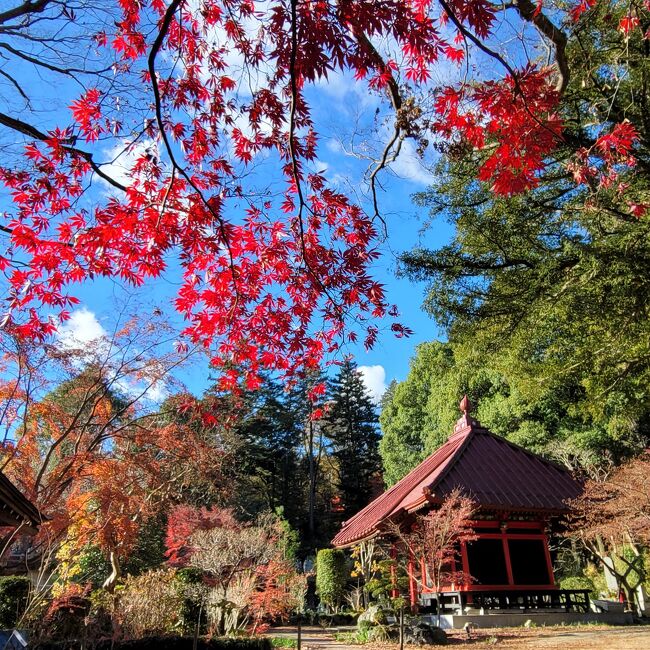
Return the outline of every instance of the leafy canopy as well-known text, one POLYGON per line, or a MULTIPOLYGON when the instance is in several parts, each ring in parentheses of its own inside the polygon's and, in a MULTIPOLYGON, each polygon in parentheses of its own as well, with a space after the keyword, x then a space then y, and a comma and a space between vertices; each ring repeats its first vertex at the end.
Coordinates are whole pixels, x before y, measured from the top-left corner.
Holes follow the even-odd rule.
MULTIPOLYGON (((298 366, 312 367, 358 334, 345 326, 357 319, 365 324, 364 342, 371 346, 379 333, 378 319, 395 314, 368 269, 378 254, 376 176, 409 137, 425 148, 430 139, 481 154, 474 169, 495 195, 509 196, 538 185, 556 149, 572 148, 563 168, 572 171, 572 187, 587 188, 607 182, 621 195, 620 211, 635 218, 646 211, 643 195, 611 183, 619 168, 635 163, 640 129, 618 108, 582 133, 558 105, 563 95, 580 85, 567 60, 567 33, 587 35, 593 14, 611 10, 611 29, 626 73, 606 82, 619 88, 644 65, 619 46, 641 42, 647 12, 641 4, 582 0, 563 3, 519 1, 503 6, 480 0, 354 0, 343 2, 280 0, 125 0, 95 3, 90 0, 17 2, 0 12, 4 82, 0 128, 8 153, 0 172, 7 205, 2 231, 7 244, 0 260, 8 296, 3 324, 22 336, 47 336, 75 302, 72 284, 99 277, 116 277, 137 286, 170 270, 181 273, 175 307, 187 320, 186 335, 192 342, 211 347, 225 387, 235 384, 242 366, 252 387, 261 368, 290 373, 298 366), (394 115, 389 142, 369 174, 373 198, 371 214, 330 186, 324 174, 309 172, 318 150, 319 134, 309 104, 309 89, 343 72, 386 98, 394 115), (501 12, 553 51, 552 61, 528 58, 528 46, 512 40, 508 61, 502 53, 501 12), (493 73, 436 86, 434 72, 468 59, 493 73), (255 164, 265 155, 280 175, 279 191, 256 184, 255 164), (64 104, 68 109, 42 118, 39 107, 64 104)), ((581 116, 597 104, 577 101, 581 116)), ((399 336, 409 331, 396 321, 390 326, 399 336)), ((597 95, 605 81, 599 78, 589 85, 597 95)))
POLYGON ((511 434, 531 415, 544 426, 531 428, 525 438, 531 446, 543 446, 553 437, 568 438, 562 430, 572 429, 577 448, 586 437, 590 448, 611 448, 614 460, 642 449, 649 437, 647 384, 650 379, 650 284, 650 223, 646 214, 650 196, 650 134, 647 120, 649 63, 647 55, 649 16, 647 5, 589 1, 584 16, 566 32, 565 62, 571 74, 555 109, 564 126, 563 137, 536 174, 533 186, 518 195, 497 195, 487 178, 476 179, 475 170, 489 162, 490 152, 464 143, 444 149, 435 186, 415 198, 420 205, 429 208, 432 219, 448 219, 456 230, 453 242, 436 250, 418 248, 402 256, 405 275, 430 282, 425 307, 447 330, 457 364, 492 371, 508 387, 500 389, 513 414, 520 413, 511 434))

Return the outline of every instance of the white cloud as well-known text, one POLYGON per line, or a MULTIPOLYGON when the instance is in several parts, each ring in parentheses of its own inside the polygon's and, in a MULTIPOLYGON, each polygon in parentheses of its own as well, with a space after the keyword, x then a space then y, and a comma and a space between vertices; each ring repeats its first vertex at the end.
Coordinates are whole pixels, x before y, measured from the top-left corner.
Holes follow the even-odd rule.
POLYGON ((329 163, 319 159, 315 159, 311 164, 311 166, 315 172, 322 173, 327 172, 330 166, 329 163))
MULTIPOLYGON (((132 170, 135 163, 143 154, 147 153, 153 156, 158 156, 158 148, 156 143, 150 139, 146 139, 133 143, 123 141, 119 142, 106 153, 107 157, 111 162, 101 165, 101 170, 114 180, 124 186, 130 186, 134 179, 132 170)), ((113 186, 100 177, 100 182, 109 189, 113 189, 113 186)))
POLYGON ((386 373, 384 367, 380 365, 373 365, 371 366, 359 366, 358 371, 361 375, 364 382, 371 395, 374 402, 378 404, 387 389, 386 378, 386 373))
POLYGON ((136 379, 130 376, 121 377, 114 382, 116 387, 126 398, 131 399, 146 400, 158 404, 162 403, 169 395, 169 391, 165 381, 162 379, 144 378, 136 379))
POLYGON ((72 312, 69 319, 57 327, 57 337, 59 346, 65 349, 77 349, 82 348, 91 343, 95 343, 105 338, 107 334, 106 330, 102 326, 93 312, 84 307, 72 312))
POLYGON ((433 174, 426 169, 416 151, 414 144, 411 140, 404 140, 399 155, 395 161, 390 164, 390 168, 397 176, 415 184, 428 186, 432 183, 434 178, 433 174))

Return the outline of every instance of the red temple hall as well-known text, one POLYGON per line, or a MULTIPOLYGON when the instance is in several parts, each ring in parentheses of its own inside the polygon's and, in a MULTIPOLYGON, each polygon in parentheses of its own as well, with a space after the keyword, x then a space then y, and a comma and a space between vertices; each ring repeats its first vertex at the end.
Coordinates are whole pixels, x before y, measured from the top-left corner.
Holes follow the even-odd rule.
MULTIPOLYGON (((588 604, 586 593, 561 592, 555 583, 548 538, 553 522, 568 512, 567 501, 578 496, 581 487, 565 469, 492 433, 470 416, 471 405, 466 396, 459 404, 463 413, 446 442, 400 481, 343 524, 332 543, 338 547, 347 547, 382 535, 388 521, 409 526, 414 516, 440 505, 456 487, 472 498, 477 507, 472 524, 477 539, 460 546, 463 575, 468 576, 463 583, 447 585, 440 596, 443 610, 447 604, 460 609, 467 605, 486 608, 539 607, 560 606, 585 611, 588 604)), ((424 573, 417 560, 408 563, 411 604, 425 610, 429 606, 436 610, 438 597, 421 577, 424 573)))

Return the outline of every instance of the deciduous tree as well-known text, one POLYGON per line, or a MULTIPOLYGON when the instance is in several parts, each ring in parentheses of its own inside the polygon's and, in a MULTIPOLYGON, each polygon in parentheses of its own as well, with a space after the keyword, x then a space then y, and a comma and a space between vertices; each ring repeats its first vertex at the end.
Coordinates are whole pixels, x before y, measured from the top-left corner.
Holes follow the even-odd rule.
POLYGON ((6 339, 4 362, 10 379, 5 380, 3 410, 6 435, 2 447, 2 468, 38 506, 46 517, 38 537, 45 548, 57 550, 64 567, 88 544, 99 545, 114 568, 107 582, 112 585, 120 572, 120 559, 128 555, 137 541, 141 526, 160 511, 162 505, 174 499, 195 474, 220 463, 220 454, 186 428, 162 416, 155 404, 145 399, 148 391, 171 380, 170 373, 187 356, 170 349, 166 326, 153 320, 147 324, 131 321, 110 340, 104 336, 86 347, 68 348, 6 339))
POLYGON ((648 102, 647 31, 650 19, 647 6, 601 1, 582 3, 583 17, 566 31, 565 62, 572 73, 555 110, 565 126, 562 139, 535 177, 534 187, 517 196, 496 196, 490 182, 476 182, 475 170, 492 157, 489 151, 462 145, 444 151, 433 188, 417 196, 417 203, 430 209, 433 219, 448 219, 456 229, 452 242, 434 251, 421 247, 403 256, 404 270, 409 276, 430 282, 425 308, 444 326, 455 345, 456 357, 473 358, 474 364, 496 370, 527 404, 557 402, 568 407, 569 416, 579 415, 574 438, 608 439, 615 460, 638 452, 650 440, 648 430, 650 359, 648 311, 650 257, 648 208, 650 184, 650 133, 646 116, 648 102))
POLYGON ((426 575, 419 575, 421 583, 432 589, 438 598, 443 586, 450 584, 460 584, 471 581, 471 576, 465 574, 456 566, 460 559, 460 545, 473 541, 476 537, 470 522, 476 507, 472 499, 456 488, 445 498, 439 506, 432 509, 428 514, 419 516, 408 530, 397 524, 390 525, 390 531, 404 547, 401 553, 404 562, 412 562, 416 567, 421 560, 426 571, 426 575))
POLYGON ((220 511, 209 527, 196 529, 189 539, 190 550, 187 564, 203 572, 209 589, 207 595, 208 615, 217 634, 231 633, 249 626, 257 632, 263 623, 276 618, 283 618, 298 607, 304 597, 305 578, 297 574, 295 569, 284 555, 286 545, 282 539, 285 533, 281 521, 274 515, 262 515, 254 524, 236 522, 229 511, 220 511))
POLYGON ((639 605, 635 590, 646 577, 642 551, 650 546, 650 489, 648 482, 650 467, 650 453, 646 452, 640 456, 627 462, 599 480, 593 479, 586 482, 583 493, 579 499, 572 503, 573 512, 568 533, 575 539, 580 540, 602 567, 614 575, 628 602, 637 609, 639 605))

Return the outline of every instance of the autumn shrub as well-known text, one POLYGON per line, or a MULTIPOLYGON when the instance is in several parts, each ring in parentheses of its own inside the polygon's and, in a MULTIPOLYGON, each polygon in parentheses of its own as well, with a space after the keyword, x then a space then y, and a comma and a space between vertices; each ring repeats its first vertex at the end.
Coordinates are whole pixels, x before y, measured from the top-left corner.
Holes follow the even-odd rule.
POLYGON ((337 609, 340 605, 345 593, 346 584, 348 575, 345 555, 341 549, 322 549, 318 551, 316 563, 316 591, 322 603, 326 606, 333 609, 337 609))
POLYGON ((120 590, 115 606, 114 617, 121 627, 126 638, 139 638, 149 635, 163 635, 176 631, 180 625, 185 601, 183 587, 174 569, 151 570, 137 577, 129 576, 120 590))
POLYGON ((212 528, 200 526, 186 543, 190 552, 186 555, 189 565, 201 571, 210 587, 205 596, 205 602, 210 632, 218 636, 235 634, 245 630, 252 633, 259 633, 269 622, 286 619, 291 612, 302 606, 306 589, 306 578, 297 573, 294 566, 285 558, 285 531, 280 520, 275 514, 261 515, 254 524, 244 524, 222 517, 222 521, 212 528))
POLYGON ((25 610, 30 587, 30 582, 28 578, 23 576, 5 576, 0 578, 0 629, 13 628, 25 610))
POLYGON ((48 643, 85 639, 87 634, 87 618, 91 610, 90 590, 89 586, 83 587, 76 584, 70 584, 65 591, 51 601, 41 619, 32 621, 31 630, 32 636, 35 642, 48 643))
MULTIPOLYGON (((93 650, 194 650, 194 641, 193 637, 172 636, 166 636, 151 636, 139 639, 122 640, 118 641, 106 639, 93 645, 93 650)), ((197 650, 274 650, 270 639, 265 638, 215 638, 213 639, 199 639, 196 646, 197 650)), ((69 650, 71 646, 68 642, 58 641, 60 642, 41 642, 30 646, 30 650, 69 650)))

